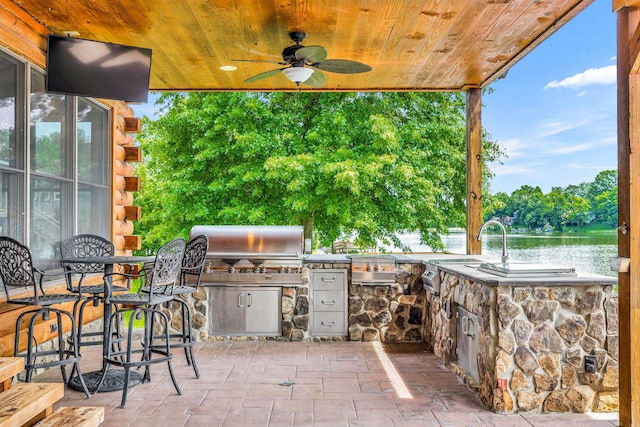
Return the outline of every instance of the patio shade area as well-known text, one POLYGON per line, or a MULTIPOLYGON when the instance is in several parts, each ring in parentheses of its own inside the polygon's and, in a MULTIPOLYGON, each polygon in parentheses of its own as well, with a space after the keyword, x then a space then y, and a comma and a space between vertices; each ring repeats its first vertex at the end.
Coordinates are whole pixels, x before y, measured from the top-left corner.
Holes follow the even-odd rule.
POLYGON ((356 1, 312 0, 280 1, 229 0, 219 1, 167 0, 75 0, 72 7, 64 0, 12 0, 15 4, 40 22, 52 33, 106 42, 151 48, 153 52, 150 90, 249 90, 264 91, 297 90, 296 86, 281 73, 252 83, 244 83, 250 76, 287 66, 280 65, 282 49, 294 44, 287 33, 294 31, 306 32, 304 46, 323 46, 327 52, 327 59, 341 59, 361 62, 372 67, 372 71, 359 74, 339 74, 325 71, 326 83, 320 90, 379 91, 463 90, 487 86, 490 82, 505 75, 510 67, 589 5, 594 0, 496 1, 423 1, 388 0, 356 1), (237 66, 237 71, 222 71, 220 66, 237 66), (238 62, 237 59, 263 62, 238 62))
MULTIPOLYGON (((171 384, 165 363, 152 367, 151 382, 138 385, 131 389, 126 408, 118 408, 120 392, 99 393, 88 399, 81 393, 65 388, 65 396, 55 406, 105 406, 105 427, 144 426, 222 426, 226 427, 297 426, 365 426, 369 427, 412 426, 542 426, 579 425, 583 427, 607 427, 618 425, 618 415, 613 413, 565 414, 528 414, 506 415, 496 414, 484 408, 472 392, 421 343, 397 344, 374 342, 320 342, 211 341, 197 343, 195 348, 202 377, 197 380, 182 351, 174 351, 174 367, 183 395, 177 395, 171 384)), ((83 358, 83 370, 100 365, 99 349, 90 346, 83 358)), ((35 378, 39 382, 60 382, 59 371, 52 369, 35 378)))

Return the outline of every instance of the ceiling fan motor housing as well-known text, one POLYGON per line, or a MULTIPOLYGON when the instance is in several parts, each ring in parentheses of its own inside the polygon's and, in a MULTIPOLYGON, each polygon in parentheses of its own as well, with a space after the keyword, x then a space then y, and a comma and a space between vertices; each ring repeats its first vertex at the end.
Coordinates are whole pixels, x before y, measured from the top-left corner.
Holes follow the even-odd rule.
POLYGON ((295 52, 304 46, 297 44, 296 45, 287 47, 282 51, 282 56, 285 62, 292 65, 297 65, 301 66, 304 65, 304 60, 296 59, 295 52))

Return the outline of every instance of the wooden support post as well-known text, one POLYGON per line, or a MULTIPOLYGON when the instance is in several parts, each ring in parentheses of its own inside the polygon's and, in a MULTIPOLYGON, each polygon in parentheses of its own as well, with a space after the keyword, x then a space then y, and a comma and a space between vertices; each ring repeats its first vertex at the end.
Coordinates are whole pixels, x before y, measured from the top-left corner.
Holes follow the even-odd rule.
POLYGON ((466 242, 467 254, 481 254, 481 242, 474 238, 482 224, 482 205, 481 201, 482 191, 482 137, 481 114, 481 89, 477 88, 472 88, 467 91, 466 98, 466 110, 467 122, 466 126, 467 156, 466 163, 467 167, 466 174, 466 242))
POLYGON ((629 271, 618 273, 619 355, 620 366, 619 379, 619 392, 620 400, 619 413, 620 425, 625 426, 640 425, 640 353, 636 350, 640 342, 640 221, 634 224, 633 220, 640 218, 640 183, 637 179, 640 175, 640 75, 631 71, 638 59, 633 36, 640 26, 640 9, 624 7, 617 11, 617 41, 618 133, 618 256, 631 259, 629 271))

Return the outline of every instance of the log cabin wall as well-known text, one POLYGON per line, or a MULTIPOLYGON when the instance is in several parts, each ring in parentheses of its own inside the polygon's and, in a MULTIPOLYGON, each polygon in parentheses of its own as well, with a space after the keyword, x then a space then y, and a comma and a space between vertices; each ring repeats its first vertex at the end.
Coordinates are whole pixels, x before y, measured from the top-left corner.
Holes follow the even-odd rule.
MULTIPOLYGON (((134 146, 133 134, 140 131, 140 120, 133 117, 133 110, 126 103, 118 101, 97 100, 110 110, 111 142, 112 151, 111 160, 112 194, 109 205, 111 222, 110 240, 114 243, 117 254, 130 254, 132 250, 140 248, 141 242, 140 236, 134 235, 134 221, 140 218, 140 208, 133 205, 134 200, 133 193, 141 187, 138 178, 133 175, 133 163, 142 160, 139 148, 134 146)), ((49 30, 12 3, 2 2, 0 6, 0 45, 5 48, 42 69, 46 69, 46 47, 49 30)), ((0 291, 0 356, 13 356, 16 317, 23 311, 28 310, 16 305, 7 303, 4 294, 0 291)), ((38 323, 36 333, 38 342, 43 342, 55 336, 50 331, 49 322, 38 323)), ((85 312, 86 323, 102 317, 101 306, 85 312)), ((65 292, 66 287, 64 283, 58 282, 46 288, 52 292, 65 292)), ((72 304, 68 304, 63 308, 72 310, 72 304)), ((25 349, 26 343, 21 343, 21 348, 25 349)), ((71 326, 65 323, 65 331, 71 326)))

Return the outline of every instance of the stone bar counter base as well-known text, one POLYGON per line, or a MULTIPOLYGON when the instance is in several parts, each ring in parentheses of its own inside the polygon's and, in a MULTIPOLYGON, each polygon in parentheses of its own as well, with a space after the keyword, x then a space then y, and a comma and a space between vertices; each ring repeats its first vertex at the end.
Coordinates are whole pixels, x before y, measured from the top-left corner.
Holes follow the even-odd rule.
POLYGON ((431 335, 425 338, 439 359, 458 373, 469 386, 476 389, 485 406, 497 413, 532 412, 613 412, 618 410, 618 301, 612 285, 590 284, 552 285, 490 286, 463 276, 439 270, 442 280, 441 295, 428 295, 429 318, 427 322, 431 335), (455 351, 456 315, 454 305, 461 305, 478 317, 479 328, 478 333, 480 350, 477 358, 479 383, 457 367, 455 351), (595 372, 585 372, 585 356, 592 356, 595 361, 595 372))
MULTIPOLYGON (((350 263, 338 262, 311 262, 304 264, 301 286, 291 287, 282 287, 281 307, 282 335, 277 337, 261 336, 235 336, 211 335, 208 312, 211 308, 208 302, 211 297, 210 287, 205 284, 195 293, 181 296, 191 307, 193 314, 193 328, 196 339, 200 341, 227 340, 327 341, 363 341, 418 342, 423 341, 426 316, 424 291, 421 276, 425 268, 418 262, 398 264, 395 282, 388 285, 364 286, 349 283, 347 287, 348 295, 348 333, 343 336, 314 336, 310 329, 310 273, 315 269, 350 270, 350 263)), ((173 328, 179 328, 182 322, 179 303, 172 303, 165 311, 173 328)))
POLYGON ((396 264, 397 271, 395 283, 387 285, 380 285, 370 286, 354 284, 349 284, 349 330, 349 340, 354 341, 411 342, 423 342, 423 331, 425 316, 425 295, 421 276, 425 268, 420 264, 396 264))

